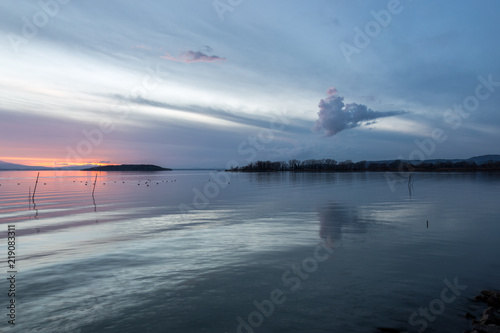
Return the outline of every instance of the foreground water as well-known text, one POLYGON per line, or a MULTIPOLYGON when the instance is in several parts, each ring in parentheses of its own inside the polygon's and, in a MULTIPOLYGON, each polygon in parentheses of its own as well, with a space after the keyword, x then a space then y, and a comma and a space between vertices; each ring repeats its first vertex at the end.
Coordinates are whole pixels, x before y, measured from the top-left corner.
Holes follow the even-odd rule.
POLYGON ((208 171, 179 171, 152 173, 99 173, 94 198, 92 194, 95 172, 41 172, 34 203, 28 199, 33 190, 37 172, 5 172, 0 172, 0 238, 2 280, 0 332, 375 332, 377 327, 390 327, 415 332, 426 327, 426 332, 461 332, 469 325, 462 315, 471 309, 470 299, 481 289, 496 289, 500 280, 499 242, 500 236, 500 175, 485 173, 415 173, 411 196, 406 183, 399 183, 392 192, 382 173, 305 173, 245 174, 208 171), (16 234, 15 297, 8 297, 7 226, 14 225, 16 234), (15 298, 15 326, 8 324, 9 302, 15 298), (418 311, 430 308, 426 315, 418 311))

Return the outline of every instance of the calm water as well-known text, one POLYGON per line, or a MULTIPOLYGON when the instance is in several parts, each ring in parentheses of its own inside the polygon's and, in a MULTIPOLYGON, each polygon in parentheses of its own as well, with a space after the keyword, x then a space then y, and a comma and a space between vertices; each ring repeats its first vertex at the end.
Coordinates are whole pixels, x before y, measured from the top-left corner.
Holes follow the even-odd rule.
POLYGON ((1 278, 1 332, 375 332, 377 327, 393 327, 417 332, 427 322, 427 332, 462 332, 469 323, 462 318, 465 311, 474 311, 469 301, 480 289, 497 288, 500 280, 500 176, 493 174, 422 173, 414 175, 414 187, 410 197, 407 185, 400 183, 392 193, 382 173, 318 174, 232 174, 203 171, 174 171, 155 173, 99 173, 94 199, 92 193, 95 172, 41 172, 34 205, 27 200, 34 187, 37 172, 0 172, 0 257, 3 276, 7 277, 7 225, 16 225, 16 325, 14 329, 7 324, 8 280, 1 278), (448 303, 439 301, 446 280, 467 286, 448 303), (433 320, 425 320, 419 315, 409 324, 412 313, 431 304, 438 313, 433 320))

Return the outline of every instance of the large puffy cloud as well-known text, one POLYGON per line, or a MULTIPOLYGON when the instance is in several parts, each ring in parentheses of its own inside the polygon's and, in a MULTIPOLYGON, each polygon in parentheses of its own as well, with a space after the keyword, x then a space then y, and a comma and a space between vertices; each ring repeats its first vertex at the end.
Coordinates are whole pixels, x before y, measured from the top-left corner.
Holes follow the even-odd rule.
POLYGON ((325 131, 324 132, 326 136, 333 136, 344 130, 353 128, 364 125, 373 123, 375 119, 399 115, 405 113, 404 111, 392 111, 382 112, 369 109, 366 105, 354 103, 346 104, 343 103, 344 98, 338 95, 335 86, 327 90, 328 97, 320 100, 319 106, 320 110, 318 114, 319 119, 316 121, 314 129, 317 132, 325 131))

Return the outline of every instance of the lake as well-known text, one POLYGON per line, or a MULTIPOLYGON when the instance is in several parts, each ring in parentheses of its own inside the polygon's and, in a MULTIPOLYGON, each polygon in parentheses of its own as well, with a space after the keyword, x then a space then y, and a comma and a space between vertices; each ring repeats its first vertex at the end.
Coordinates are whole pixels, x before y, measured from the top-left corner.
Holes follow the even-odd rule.
POLYGON ((0 241, 3 282, 0 286, 2 310, 0 330, 5 332, 377 332, 376 327, 388 327, 415 332, 461 332, 469 326, 464 313, 481 308, 470 301, 481 289, 498 289, 500 278, 500 173, 414 173, 411 194, 406 183, 397 183, 393 192, 382 173, 234 173, 179 170, 153 173, 101 172, 92 197, 95 173, 75 171, 41 171, 33 203, 31 197, 38 172, 28 171, 0 171, 0 241), (15 228, 15 328, 8 324, 9 302, 13 297, 8 297, 7 234, 9 224, 15 228))

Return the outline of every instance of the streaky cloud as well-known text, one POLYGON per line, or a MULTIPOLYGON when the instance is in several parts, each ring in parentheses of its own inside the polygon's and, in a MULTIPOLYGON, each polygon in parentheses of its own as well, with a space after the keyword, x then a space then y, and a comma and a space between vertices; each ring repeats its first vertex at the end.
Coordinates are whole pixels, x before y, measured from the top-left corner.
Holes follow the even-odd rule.
POLYGON ((188 50, 180 55, 179 57, 175 57, 166 52, 165 55, 159 57, 161 58, 173 61, 188 63, 199 62, 209 62, 224 61, 227 59, 214 55, 208 55, 200 51, 194 51, 188 50))
MULTIPOLYGON (((251 126, 258 128, 271 128, 271 117, 267 117, 251 116, 240 114, 238 108, 233 112, 226 110, 220 108, 200 105, 185 105, 166 103, 166 102, 148 99, 139 96, 133 98, 114 94, 116 95, 108 95, 117 100, 124 101, 128 103, 132 103, 138 105, 150 106, 162 109, 171 110, 175 110, 195 114, 200 114, 232 122, 236 124, 251 126)), ((301 133, 305 134, 311 132, 308 128, 307 121, 303 121, 298 119, 288 119, 288 123, 285 130, 286 132, 297 133, 301 133)))

